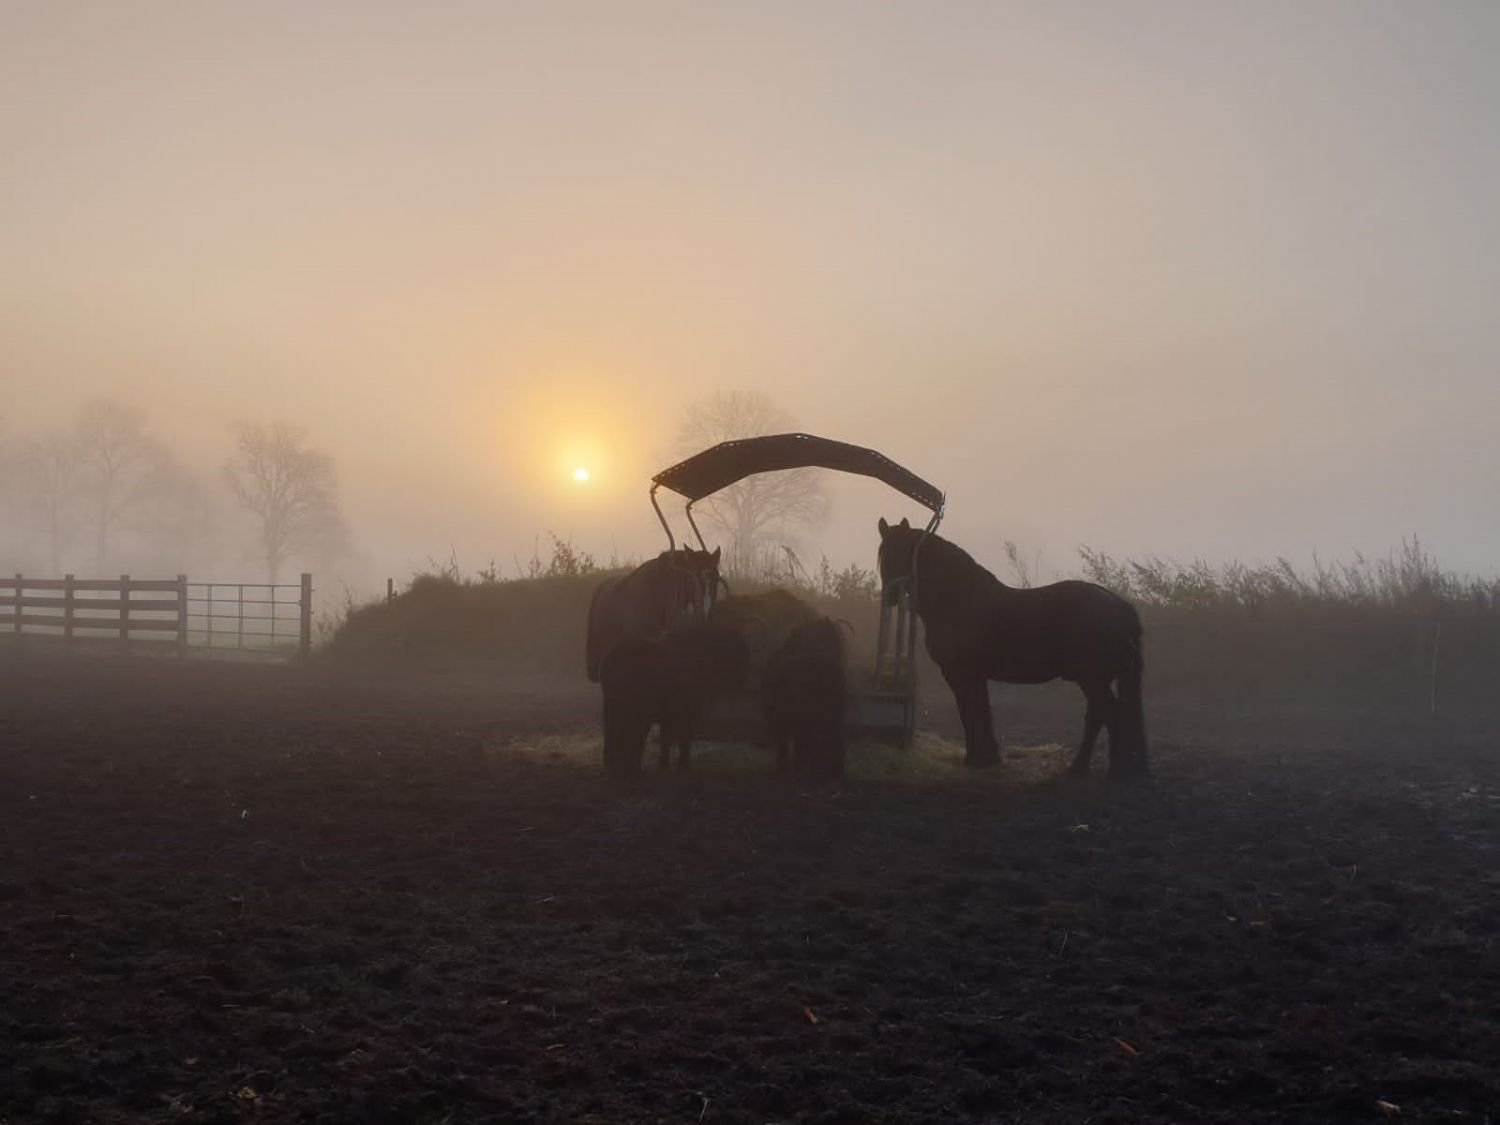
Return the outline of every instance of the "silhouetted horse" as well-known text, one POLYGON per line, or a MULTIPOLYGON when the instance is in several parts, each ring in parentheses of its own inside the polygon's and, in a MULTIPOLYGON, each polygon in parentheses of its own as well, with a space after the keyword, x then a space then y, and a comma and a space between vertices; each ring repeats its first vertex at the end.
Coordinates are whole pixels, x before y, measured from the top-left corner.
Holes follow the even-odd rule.
POLYGON ((709 622, 736 629, 745 637, 750 647, 752 678, 764 669, 770 657, 798 627, 818 619, 819 614, 812 606, 785 589, 771 589, 756 593, 727 596, 714 603, 709 622))
POLYGON ((1109 590, 1085 581, 1065 581, 1036 588, 1009 588, 955 544, 910 526, 906 519, 895 527, 880 519, 879 568, 887 602, 893 604, 900 591, 890 584, 897 579, 912 579, 915 610, 924 625, 927 649, 954 693, 965 732, 967 765, 990 766, 1001 759, 993 729, 987 684, 991 680, 1013 683, 1040 683, 1059 678, 1078 683, 1087 700, 1084 736, 1071 770, 1085 774, 1100 727, 1109 729, 1111 777, 1142 775, 1149 768, 1141 689, 1144 664, 1142 627, 1134 606, 1109 590))
POLYGON ((706 620, 719 586, 720 548, 712 552, 683 549, 665 552, 627 574, 606 579, 596 588, 590 603, 586 642, 586 665, 588 680, 599 683, 601 661, 618 644, 630 637, 655 635, 686 622, 706 620))
POLYGON ((632 636, 614 647, 602 662, 600 680, 603 689, 604 761, 606 771, 613 777, 629 777, 639 773, 649 732, 654 725, 660 726, 662 770, 670 767, 673 746, 678 749, 678 769, 687 770, 696 721, 704 706, 716 695, 741 687, 748 673, 749 655, 745 640, 736 630, 714 625, 692 625, 655 638, 632 636))
POLYGON ((805 781, 818 782, 842 777, 845 757, 842 727, 847 696, 842 629, 838 621, 825 617, 798 626, 769 658, 762 674, 762 701, 764 714, 776 747, 778 772, 787 773, 789 764, 794 774, 805 781))

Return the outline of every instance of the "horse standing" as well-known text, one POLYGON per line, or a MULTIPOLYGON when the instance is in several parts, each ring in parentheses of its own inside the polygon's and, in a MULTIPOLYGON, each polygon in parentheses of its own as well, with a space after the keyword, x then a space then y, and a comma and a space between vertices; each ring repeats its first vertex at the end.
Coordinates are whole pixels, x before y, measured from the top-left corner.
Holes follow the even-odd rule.
POLYGON ((629 637, 653 636, 685 623, 701 622, 707 619, 719 586, 720 548, 711 552, 685 549, 664 552, 627 574, 605 579, 596 589, 590 602, 586 642, 586 669, 589 682, 599 682, 602 662, 612 649, 629 637))
POLYGON ((824 616, 797 627, 767 660, 761 682, 763 711, 776 748, 778 773, 792 772, 804 780, 815 782, 843 778, 845 751, 842 726, 848 693, 841 624, 824 616))
POLYGON ((888 605, 900 595, 898 580, 907 579, 913 591, 913 606, 924 627, 927 649, 953 691, 965 733, 966 765, 985 767, 1001 760, 988 697, 988 681, 1034 684, 1061 678, 1078 684, 1087 701, 1083 741, 1070 767, 1075 774, 1086 774, 1100 727, 1108 730, 1110 741, 1109 772, 1111 777, 1144 776, 1149 766, 1142 699, 1143 629, 1132 604, 1093 582, 1070 580, 1035 588, 1010 588, 957 546, 929 532, 912 528, 905 518, 895 527, 880 519, 879 569, 888 605))
POLYGON ((610 776, 623 779, 638 774, 652 725, 659 725, 661 770, 670 768, 673 748, 678 748, 677 769, 687 771, 697 720, 706 704, 715 696, 742 686, 749 671, 749 650, 743 635, 732 629, 716 625, 692 625, 657 638, 636 636, 617 644, 601 662, 600 680, 603 691, 604 765, 610 776))

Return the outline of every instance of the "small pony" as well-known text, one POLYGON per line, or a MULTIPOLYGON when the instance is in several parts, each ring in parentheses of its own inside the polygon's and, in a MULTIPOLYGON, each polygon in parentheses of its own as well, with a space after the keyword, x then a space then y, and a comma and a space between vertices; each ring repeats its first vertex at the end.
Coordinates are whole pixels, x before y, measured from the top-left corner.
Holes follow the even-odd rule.
POLYGON ((608 775, 621 780, 639 775, 650 728, 659 725, 661 770, 671 768, 673 746, 678 749, 677 768, 683 772, 688 769, 696 721, 711 698, 742 686, 749 672, 749 649, 743 637, 737 631, 717 625, 695 625, 656 637, 632 637, 615 646, 602 662, 599 679, 603 690, 604 764, 608 775))
POLYGON ((682 548, 665 552, 627 574, 610 577, 599 584, 590 601, 586 641, 586 670, 589 682, 599 682, 602 663, 616 645, 629 638, 654 635, 682 624, 707 620, 720 587, 720 548, 711 552, 682 548))
POLYGON ((776 748, 778 773, 791 772, 802 780, 815 783, 843 778, 845 754, 842 726, 848 694, 841 623, 825 616, 798 626, 768 660, 762 675, 762 708, 776 748))

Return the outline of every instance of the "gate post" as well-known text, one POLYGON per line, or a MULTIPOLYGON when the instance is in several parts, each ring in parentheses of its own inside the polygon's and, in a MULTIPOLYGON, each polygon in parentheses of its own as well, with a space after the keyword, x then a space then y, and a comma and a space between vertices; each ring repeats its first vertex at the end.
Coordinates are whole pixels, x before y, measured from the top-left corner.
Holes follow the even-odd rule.
POLYGON ((304 571, 301 575, 299 606, 300 605, 299 655, 305 659, 310 653, 312 622, 312 574, 304 571))
POLYGON ((120 644, 122 649, 128 648, 129 634, 129 606, 130 576, 123 573, 120 577, 119 633, 120 644))
POLYGON ((188 583, 187 576, 180 573, 177 577, 178 616, 178 624, 177 645, 179 658, 185 657, 188 640, 188 583))
POLYGON ((23 575, 18 571, 15 576, 14 633, 18 640, 22 633, 22 605, 23 575))
POLYGON ((65 574, 64 579, 64 632, 65 644, 70 647, 74 637, 75 590, 74 592, 75 578, 74 574, 65 574))

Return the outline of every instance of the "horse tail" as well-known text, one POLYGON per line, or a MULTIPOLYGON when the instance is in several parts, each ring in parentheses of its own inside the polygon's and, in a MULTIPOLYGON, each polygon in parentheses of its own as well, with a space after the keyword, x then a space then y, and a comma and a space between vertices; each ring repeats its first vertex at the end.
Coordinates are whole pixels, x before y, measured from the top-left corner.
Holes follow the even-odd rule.
POLYGON ((603 607, 601 607, 601 595, 615 584, 614 580, 606 580, 595 589, 590 601, 586 633, 586 675, 590 683, 599 683, 603 660, 608 652, 610 638, 602 635, 606 630, 603 607))
POLYGON ((1116 749, 1113 740, 1111 744, 1111 772, 1126 775, 1144 775, 1148 769, 1147 737, 1142 694, 1142 684, 1145 665, 1143 634, 1138 624, 1128 639, 1124 662, 1118 676, 1119 716, 1117 722, 1121 760, 1118 767, 1115 762, 1116 749))

